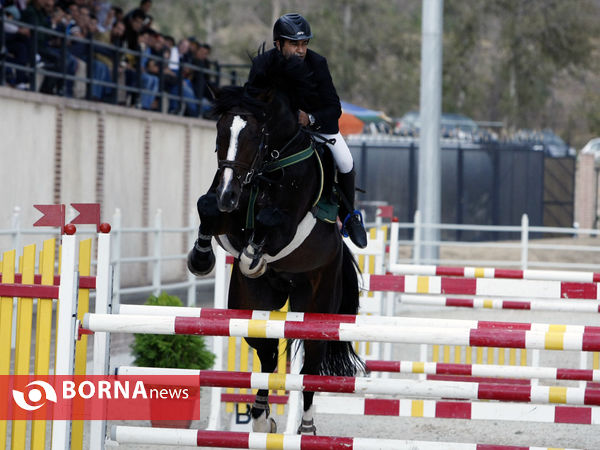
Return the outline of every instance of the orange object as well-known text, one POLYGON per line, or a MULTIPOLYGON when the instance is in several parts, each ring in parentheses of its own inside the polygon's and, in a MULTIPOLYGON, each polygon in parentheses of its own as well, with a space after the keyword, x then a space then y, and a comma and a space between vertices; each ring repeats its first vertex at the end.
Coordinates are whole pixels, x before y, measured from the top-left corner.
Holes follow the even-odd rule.
POLYGON ((342 113, 342 114, 339 120, 339 126, 341 134, 344 135, 363 133, 364 122, 355 116, 351 114, 346 113, 342 113))

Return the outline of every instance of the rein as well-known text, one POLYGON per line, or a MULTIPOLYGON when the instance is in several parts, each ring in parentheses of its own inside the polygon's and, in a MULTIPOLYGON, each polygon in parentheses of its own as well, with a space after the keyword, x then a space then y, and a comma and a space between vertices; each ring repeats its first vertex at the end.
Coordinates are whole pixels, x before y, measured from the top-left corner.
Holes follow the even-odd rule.
MULTIPOLYGON (((277 159, 269 161, 263 164, 256 176, 262 176, 263 173, 271 173, 276 171, 299 163, 309 158, 314 154, 318 156, 312 143, 312 141, 308 147, 298 152, 281 159, 277 159)), ((247 211, 246 218, 246 229, 254 229, 254 209, 256 198, 258 197, 259 189, 257 183, 254 183, 251 188, 247 211)), ((299 128, 298 132, 291 138, 281 150, 276 153, 278 157, 296 138, 303 129, 299 128)), ((318 196, 320 198, 321 193, 320 191, 318 196)), ((321 189, 322 191, 322 181, 321 183, 321 189)))

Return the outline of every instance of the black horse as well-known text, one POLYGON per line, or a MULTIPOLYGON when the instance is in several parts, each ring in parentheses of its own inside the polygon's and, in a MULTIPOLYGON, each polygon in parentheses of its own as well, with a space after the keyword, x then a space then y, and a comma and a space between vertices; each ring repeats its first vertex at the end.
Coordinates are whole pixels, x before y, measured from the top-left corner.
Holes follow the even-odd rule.
MULTIPOLYGON (((358 269, 352 254, 342 240, 335 221, 335 212, 326 220, 316 219, 324 210, 322 200, 333 191, 326 173, 333 172, 333 161, 329 151, 317 150, 314 138, 298 124, 293 95, 288 95, 284 82, 294 83, 294 92, 302 92, 303 64, 294 60, 267 61, 264 68, 255 67, 261 62, 259 56, 254 62, 255 84, 247 83, 245 87, 225 87, 218 95, 214 111, 220 117, 217 124, 217 151, 219 167, 209 192, 198 200, 198 207, 201 223, 198 241, 188 257, 188 268, 197 275, 208 273, 215 263, 210 244, 211 235, 226 250, 235 256, 227 306, 234 309, 276 310, 282 308, 289 296, 291 310, 302 312, 356 314, 358 310, 358 269)), ((308 341, 304 342, 304 360, 301 373, 350 376, 365 368, 349 342, 308 341)), ((259 390, 251 410, 254 431, 276 432, 275 422, 269 417, 268 390, 259 390)), ((257 350, 263 372, 271 373, 277 368, 278 340, 249 338, 247 343, 257 350)), ((298 433, 315 433, 312 407, 314 392, 303 392, 304 412, 298 433)))

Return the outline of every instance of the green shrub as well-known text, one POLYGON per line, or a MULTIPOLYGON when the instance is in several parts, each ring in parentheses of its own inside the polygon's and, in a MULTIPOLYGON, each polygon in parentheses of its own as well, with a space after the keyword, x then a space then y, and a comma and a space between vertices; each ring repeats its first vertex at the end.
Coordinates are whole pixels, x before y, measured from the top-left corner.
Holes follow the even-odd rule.
MULTIPOLYGON (((135 357, 134 364, 141 367, 176 368, 187 369, 210 369, 214 363, 215 355, 208 349, 203 336, 134 334, 134 341, 131 346, 133 356, 135 357)), ((148 298, 145 304, 149 305, 170 306, 182 306, 182 301, 177 297, 163 292, 157 297, 153 295, 148 298)))

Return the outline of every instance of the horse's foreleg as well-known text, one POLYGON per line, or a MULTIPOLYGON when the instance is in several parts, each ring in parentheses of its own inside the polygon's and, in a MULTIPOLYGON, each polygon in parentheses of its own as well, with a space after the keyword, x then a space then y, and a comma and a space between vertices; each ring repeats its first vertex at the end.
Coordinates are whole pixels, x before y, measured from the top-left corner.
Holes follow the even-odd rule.
MULTIPOLYGON (((276 433, 277 429, 276 423, 270 415, 270 407, 268 401, 269 389, 259 389, 256 396, 255 401, 251 408, 252 428, 254 432, 276 433)), ((261 362, 261 372, 273 373, 277 365, 278 353, 278 340, 268 339, 247 339, 248 344, 256 349, 259 358, 261 362)))
POLYGON ((188 268, 194 275, 199 276, 205 275, 211 272, 215 264, 215 256, 212 249, 211 240, 213 235, 218 234, 218 230, 220 225, 221 214, 218 209, 215 193, 210 190, 198 199, 197 206, 201 224, 199 228, 198 237, 192 249, 188 254, 187 264, 188 268))
POLYGON ((193 247, 188 254, 187 261, 187 266, 191 273, 197 276, 205 275, 211 272, 215 264, 215 256, 211 244, 212 236, 203 234, 199 229, 198 237, 193 247))

